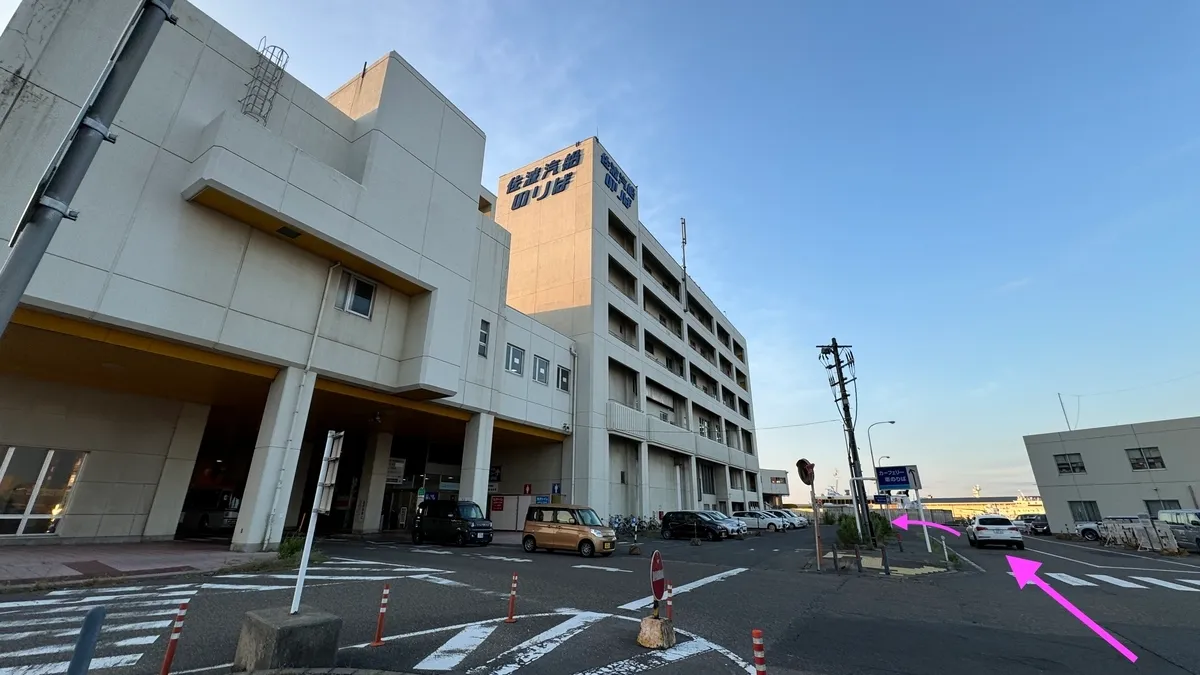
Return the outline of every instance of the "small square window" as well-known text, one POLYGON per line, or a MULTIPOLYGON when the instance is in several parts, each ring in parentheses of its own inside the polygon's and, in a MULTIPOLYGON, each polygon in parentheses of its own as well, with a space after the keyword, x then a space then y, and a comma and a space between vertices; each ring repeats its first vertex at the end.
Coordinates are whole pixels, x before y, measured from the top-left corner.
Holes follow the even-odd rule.
POLYGON ((519 375, 523 375, 525 353, 524 349, 508 343, 506 353, 506 360, 505 367, 506 371, 519 375))
POLYGON ((1086 469, 1080 454, 1078 453, 1071 453, 1067 454, 1062 454, 1054 455, 1053 458, 1057 466, 1058 474, 1086 473, 1086 469))
POLYGON ((534 381, 548 386, 549 376, 549 368, 550 364, 549 360, 543 357, 535 355, 534 360, 534 370, 533 377, 534 381))
POLYGON ((570 370, 560 365, 557 370, 557 388, 561 391, 566 392, 570 392, 570 370))
POLYGON ((490 333, 490 323, 485 320, 481 320, 480 325, 478 351, 479 356, 486 358, 488 354, 488 348, 490 333))
POLYGON ((338 294, 335 301, 335 307, 340 310, 370 319, 372 314, 374 297, 376 293, 376 285, 372 282, 349 272, 343 272, 338 294))
POLYGON ((1158 447, 1147 447, 1143 448, 1126 449, 1127 458, 1130 462, 1132 470, 1136 471, 1165 469, 1165 464, 1158 447))

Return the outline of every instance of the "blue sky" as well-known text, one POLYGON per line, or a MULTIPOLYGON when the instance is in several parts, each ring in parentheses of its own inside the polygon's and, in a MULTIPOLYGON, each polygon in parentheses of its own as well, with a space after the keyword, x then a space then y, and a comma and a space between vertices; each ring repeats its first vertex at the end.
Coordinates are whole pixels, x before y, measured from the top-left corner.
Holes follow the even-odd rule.
POLYGON ((965 496, 976 483, 989 495, 1035 490, 1020 436, 1066 428, 1056 392, 1097 395, 1064 399, 1072 425, 1093 426, 1194 414, 1200 364, 1197 354, 1197 220, 1200 215, 1200 43, 1194 36, 1200 4, 1180 0, 1149 3, 1070 1, 1037 3, 887 2, 762 2, 750 13, 716 1, 609 2, 578 9, 573 3, 380 0, 336 3, 312 0, 195 0, 199 7, 253 44, 263 35, 291 52, 290 72, 324 95, 388 51, 397 50, 488 133, 484 183, 494 190, 498 174, 595 133, 640 187, 641 220, 675 252, 679 216, 689 219, 689 270, 748 338, 762 464, 785 469, 802 455, 817 462, 820 485, 847 474, 843 437, 836 423, 777 430, 769 427, 832 419, 836 414, 815 347, 833 337, 853 345, 861 379, 859 426, 893 418, 898 424, 875 426, 876 454, 921 466, 928 493, 965 496))

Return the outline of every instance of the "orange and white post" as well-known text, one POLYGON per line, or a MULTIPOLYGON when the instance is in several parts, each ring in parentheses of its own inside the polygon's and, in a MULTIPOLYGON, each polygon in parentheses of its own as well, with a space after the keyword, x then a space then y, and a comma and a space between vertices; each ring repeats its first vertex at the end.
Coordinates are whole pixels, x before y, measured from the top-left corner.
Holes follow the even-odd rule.
POLYGON ((389 601, 390 585, 385 583, 383 589, 378 615, 376 632, 374 641, 369 646, 381 646, 384 644, 383 635, 387 610, 389 601))
POLYGON ((765 653, 762 630, 757 629, 752 630, 753 652, 753 659, 755 671, 758 675, 765 675, 766 671, 765 658, 765 653))
POLYGON ((186 614, 189 602, 185 600, 180 606, 176 616, 162 665, 160 671, 160 675, 167 675, 169 674, 186 614))
POLYGON ((669 579, 666 583, 666 618, 673 621, 673 588, 669 579))
POLYGON ((514 572, 512 578, 509 598, 508 615, 504 623, 512 623, 516 622, 515 615, 515 605, 517 593, 518 574, 514 572))

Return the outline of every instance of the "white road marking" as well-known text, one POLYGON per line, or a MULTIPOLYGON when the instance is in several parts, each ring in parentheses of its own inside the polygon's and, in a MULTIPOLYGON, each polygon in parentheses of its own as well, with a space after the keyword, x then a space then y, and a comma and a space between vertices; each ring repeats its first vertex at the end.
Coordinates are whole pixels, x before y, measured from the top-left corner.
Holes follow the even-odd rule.
MULTIPOLYGON (((101 632, 105 633, 123 631, 132 631, 155 630, 163 629, 172 625, 173 620, 166 620, 162 621, 140 622, 125 624, 106 625, 102 627, 101 632)), ((67 637, 79 635, 81 628, 72 629, 53 633, 53 637, 67 637)))
POLYGON ((667 650, 644 653, 633 658, 580 672, 575 675, 633 675, 664 666, 700 654, 713 650, 713 645, 706 640, 694 639, 676 645, 667 650))
POLYGON ((253 591, 294 590, 294 586, 288 585, 262 585, 240 584, 204 583, 200 588, 211 590, 235 590, 248 592, 253 591))
POLYGON ((497 628, 497 624, 475 624, 464 628, 414 667, 417 670, 448 671, 458 666, 467 656, 481 645, 497 628))
POLYGON ((592 569, 613 572, 618 572, 631 573, 633 571, 619 568, 600 566, 596 566, 583 564, 571 566, 574 568, 583 569, 592 569))
POLYGON ((9 652, 0 653, 0 658, 14 658, 34 656, 73 651, 75 645, 68 643, 64 644, 48 645, 9 652))
MULTIPOLYGON (((327 580, 350 581, 387 580, 403 578, 413 575, 405 574, 373 575, 322 575, 306 574, 306 580, 327 580)), ((216 578, 262 578, 295 580, 298 575, 278 574, 270 574, 268 575, 223 575, 216 578)), ((443 570, 423 569, 421 570, 394 570, 400 572, 439 572, 443 570)))
POLYGON ((607 615, 598 613, 585 612, 576 615, 502 653, 485 664, 468 671, 468 675, 508 675, 548 654, 557 647, 607 615))
POLYGON ((1200 579, 1176 579, 1179 581, 1192 584, 1200 585, 1200 579))
MULTIPOLYGON (((37 664, 0 668, 0 675, 56 675, 67 672, 70 661, 37 664)), ((140 660, 142 654, 112 656, 93 658, 88 671, 133 666, 140 660)))
MULTIPOLYGON (((1161 573, 1165 572, 1189 574, 1193 573, 1200 574, 1200 568, 1195 572, 1183 570, 1167 570, 1160 568, 1117 566, 1095 564, 1033 548, 1027 545, 1026 550, 1042 555, 1058 558, 1096 569, 1121 570, 1153 572, 1157 572, 1161 573)), ((1175 564, 1180 564, 1173 561, 1163 560, 1160 562, 1165 562, 1175 564)), ((1119 552, 1105 549, 1104 552, 1119 553, 1119 552)), ((1132 556, 1144 560, 1141 556, 1132 556)))
POLYGON ((439 555, 453 555, 453 552, 451 551, 439 549, 424 549, 414 548, 409 550, 412 552, 419 553, 425 553, 439 555))
POLYGON ((464 583, 436 576, 425 574, 415 575, 408 578, 431 582, 435 584, 447 586, 466 587, 470 585, 464 583))
POLYGON ((234 664, 231 662, 212 666, 183 670, 173 670, 172 675, 191 675, 189 674, 232 667, 234 664))
POLYGON ((532 562, 532 559, 516 558, 492 555, 478 555, 475 557, 492 560, 520 563, 532 562))
MULTIPOLYGON (((1146 556, 1106 548, 1101 549, 1104 553, 1108 553, 1141 559, 1150 562, 1158 562, 1185 567, 1197 570, 1200 574, 1200 565, 1191 564, 1173 560, 1161 559, 1151 559, 1146 556)), ((1075 548, 1087 551, 1094 551, 1098 550, 1094 547, 1049 539, 1041 539, 1036 541, 1040 544, 1044 543, 1075 548)))
MULTIPOLYGON (((162 598, 160 593, 133 593, 124 595, 101 595, 82 598, 68 598, 60 597, 36 600, 0 602, 0 608, 37 607, 91 603, 96 604, 115 602, 120 602, 126 599, 145 598, 162 598)), ((174 592, 173 595, 181 597, 194 595, 197 591, 192 590, 174 592)))
POLYGON ((1196 592, 1200 592, 1200 589, 1193 588, 1168 581, 1151 577, 1139 576, 1130 577, 1135 580, 1170 589, 1179 591, 1196 592))
MULTIPOLYGON (((464 628, 468 626, 475 625, 498 623, 504 621, 506 617, 497 618, 440 627, 384 637, 383 642, 422 636, 464 628)), ((556 612, 542 613, 516 616, 517 619, 538 618, 552 616, 559 616, 563 614, 556 612)), ((340 647, 338 650, 366 648, 373 643, 367 642, 340 647)))
MULTIPOLYGON (((80 589, 58 590, 47 593, 50 596, 57 596, 80 595, 97 592, 96 588, 89 588, 87 589, 80 589)), ((130 587, 114 587, 101 589, 107 593, 120 593, 141 591, 146 588, 142 586, 134 586, 130 587)))
MULTIPOLYGON (((746 568, 736 568, 718 574, 703 578, 694 582, 673 588, 673 595, 677 596, 716 581, 720 581, 749 570, 746 568)), ((646 596, 646 597, 635 600, 620 606, 619 609, 626 610, 636 610, 651 606, 654 600, 654 596, 646 596)))
POLYGON ((1131 588, 1144 589, 1147 587, 1112 576, 1100 574, 1087 574, 1091 578, 1106 582, 1119 587, 1126 588, 1131 588))
POLYGON ((1096 586, 1096 584, 1065 573, 1047 573, 1046 576, 1068 584, 1074 586, 1096 586))
POLYGON ((122 647, 151 644, 155 642, 160 635, 154 634, 123 639, 113 643, 113 646, 122 647))

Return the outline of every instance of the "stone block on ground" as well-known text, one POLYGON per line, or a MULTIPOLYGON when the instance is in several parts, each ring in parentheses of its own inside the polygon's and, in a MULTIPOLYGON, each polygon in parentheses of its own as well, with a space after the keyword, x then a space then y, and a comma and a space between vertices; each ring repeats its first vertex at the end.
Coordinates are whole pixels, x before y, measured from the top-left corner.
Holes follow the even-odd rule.
POLYGON ((652 649, 668 649, 676 645, 676 637, 672 621, 664 618, 646 617, 641 620, 639 634, 637 640, 640 646, 652 649))
POLYGON ((244 617, 234 658, 233 671, 251 671, 286 668, 335 668, 342 618, 309 606, 302 605, 296 615, 289 614, 289 606, 248 611, 244 617))

